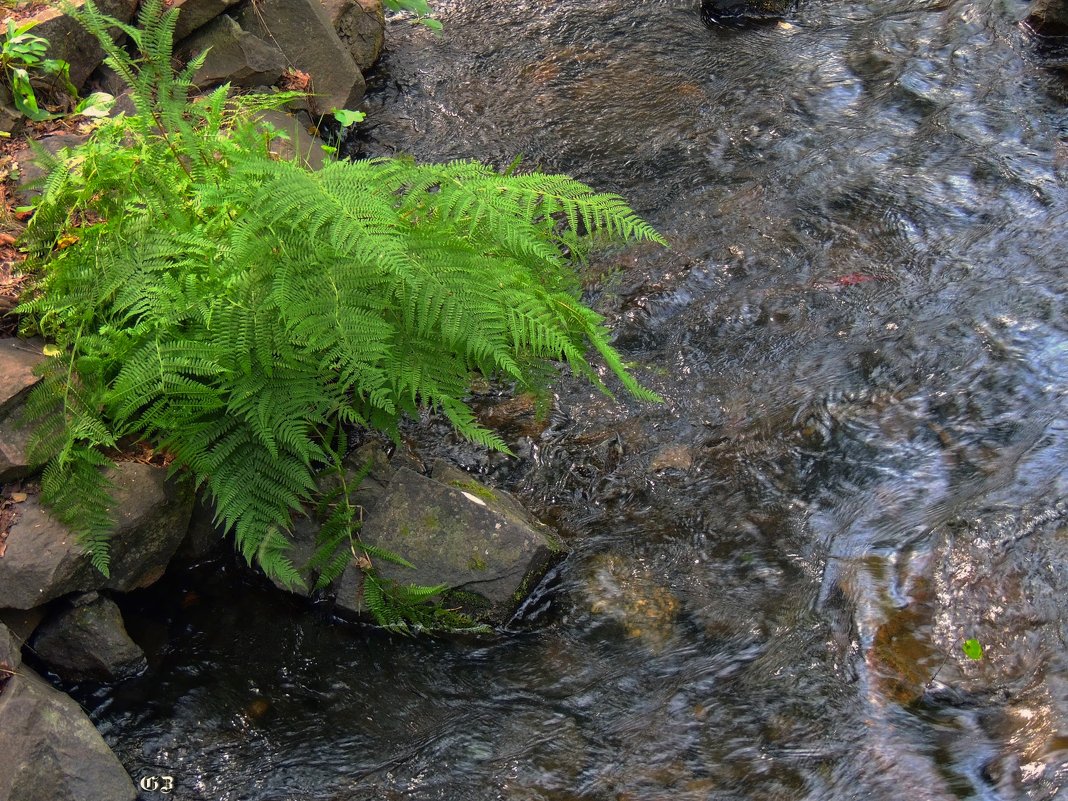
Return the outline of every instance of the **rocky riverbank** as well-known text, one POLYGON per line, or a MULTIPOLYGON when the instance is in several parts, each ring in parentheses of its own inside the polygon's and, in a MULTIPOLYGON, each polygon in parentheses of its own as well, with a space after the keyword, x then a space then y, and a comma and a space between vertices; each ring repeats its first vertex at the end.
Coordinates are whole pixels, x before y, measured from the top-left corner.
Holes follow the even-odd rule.
MULTIPOLYGON (((0 754, 0 800, 134 799, 137 788, 78 706, 22 661, 26 654, 36 668, 65 683, 114 683, 145 670, 145 654, 126 630, 119 604, 122 594, 154 584, 176 556, 196 559, 218 546, 223 536, 212 523, 209 503, 196 500, 190 482, 181 475, 168 478, 165 455, 137 447, 124 454, 111 472, 114 527, 108 576, 95 568, 72 530, 52 518, 38 498, 40 468, 27 453, 35 421, 24 419, 24 404, 45 358, 43 340, 12 337, 16 327, 9 314, 0 338, 0 754)), ((512 499, 440 461, 427 468, 412 456, 387 454, 370 445, 353 456, 353 471, 369 460, 374 466, 358 495, 364 514, 363 541, 402 554, 416 569, 383 563, 372 565, 384 581, 446 585, 450 608, 488 626, 504 625, 564 550, 557 537, 512 499)), ((175 52, 184 58, 209 50, 195 82, 203 90, 222 84, 270 91, 270 87, 307 90, 307 100, 268 121, 290 138, 275 143, 282 157, 302 157, 314 168, 324 158, 316 124, 334 109, 355 108, 364 95, 364 74, 381 52, 385 21, 380 0, 256 0, 181 0, 175 52)), ((0 129, 12 135, 2 156, 5 211, 0 245, 2 314, 12 307, 19 290, 17 237, 27 215, 15 209, 28 200, 28 182, 41 175, 26 139, 54 153, 84 141, 92 125, 69 118, 29 125, 0 92, 0 129)), ((119 96, 115 108, 123 108, 122 88, 102 61, 102 52, 71 18, 47 9, 32 32, 51 42, 50 57, 68 60, 72 80, 84 94, 100 89, 119 96)), ((315 599, 333 601, 337 614, 361 621, 369 619, 362 589, 370 560, 354 558, 339 580, 315 599)), ((295 531, 294 559, 298 564, 312 553, 317 519, 310 509, 295 531)), ((104 0, 101 10, 124 21, 135 18, 134 0, 104 0)), ((319 576, 307 572, 308 588, 319 576)))

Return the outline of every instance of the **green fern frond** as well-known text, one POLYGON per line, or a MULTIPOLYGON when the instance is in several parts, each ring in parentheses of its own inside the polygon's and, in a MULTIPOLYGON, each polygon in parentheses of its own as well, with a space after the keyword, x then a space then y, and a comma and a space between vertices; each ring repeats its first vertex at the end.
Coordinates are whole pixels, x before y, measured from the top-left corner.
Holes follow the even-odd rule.
MULTIPOLYGON (((397 439, 401 418, 431 407, 443 414, 460 434, 483 446, 508 451, 503 438, 480 425, 465 400, 472 377, 479 373, 527 387, 545 386, 551 363, 562 362, 606 392, 591 355, 640 400, 657 400, 629 374, 600 317, 582 303, 577 261, 602 242, 664 241, 615 194, 600 193, 566 176, 496 171, 473 160, 422 166, 407 158, 330 163, 317 172, 270 154, 266 141, 275 134, 255 113, 288 102, 290 95, 230 97, 225 87, 191 102, 196 59, 176 74, 171 68, 176 12, 145 0, 137 27, 116 22, 88 2, 75 16, 100 39, 110 63, 131 87, 136 114, 104 121, 86 144, 54 158, 26 237, 36 278, 18 306, 25 330, 44 333, 61 349, 30 398, 35 458, 48 462, 46 500, 79 528, 98 565, 106 567, 107 502, 100 466, 119 437, 141 438, 174 454, 174 467, 211 492, 218 521, 232 532, 243 556, 283 582, 300 582, 285 549, 291 522, 319 496, 321 467, 341 464, 336 440, 343 425, 371 426, 397 439), (136 58, 109 38, 109 28, 127 33, 142 51, 136 58)), ((313 562, 323 578, 338 575, 355 555, 404 561, 360 542, 355 508, 347 491, 333 500, 313 562)), ((386 588, 371 573, 364 586, 371 611, 388 626, 428 617, 420 602, 438 588, 386 588)))
POLYGON ((112 518, 110 492, 113 488, 103 469, 113 464, 94 447, 79 443, 70 443, 61 456, 52 460, 42 473, 41 496, 58 520, 77 532, 79 542, 88 553, 93 565, 105 576, 109 576, 109 553, 107 545, 114 522, 112 518))

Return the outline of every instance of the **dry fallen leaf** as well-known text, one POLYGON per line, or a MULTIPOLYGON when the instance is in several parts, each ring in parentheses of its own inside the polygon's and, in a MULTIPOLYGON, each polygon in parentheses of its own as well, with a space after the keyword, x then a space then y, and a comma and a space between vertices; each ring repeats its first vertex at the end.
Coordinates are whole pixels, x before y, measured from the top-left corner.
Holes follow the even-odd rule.
POLYGON ((11 500, 16 503, 21 503, 26 501, 28 497, 27 493, 23 492, 12 492, 10 496, 11 500))

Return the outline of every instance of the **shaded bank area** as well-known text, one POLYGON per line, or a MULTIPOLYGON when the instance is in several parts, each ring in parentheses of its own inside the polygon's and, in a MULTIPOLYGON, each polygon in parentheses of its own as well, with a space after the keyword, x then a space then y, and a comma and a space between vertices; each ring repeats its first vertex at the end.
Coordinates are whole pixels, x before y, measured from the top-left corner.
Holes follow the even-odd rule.
MULTIPOLYGON (((132 775, 174 775, 177 790, 192 798, 647 799, 1057 798, 1068 780, 1065 579, 1066 436, 1064 382, 1068 360, 1063 273, 1068 159, 1064 77, 1035 65, 1019 21, 1026 9, 993 2, 805 3, 779 24, 741 32, 707 28, 695 4, 605 2, 590 8, 571 4, 462 2, 442 3, 443 36, 401 25, 371 86, 365 137, 351 146, 368 154, 410 152, 424 160, 474 156, 506 166, 516 156, 624 194, 669 237, 672 252, 621 251, 590 266, 586 288, 640 374, 668 402, 652 409, 604 398, 565 377, 556 384, 548 424, 507 428, 518 461, 469 448, 430 418, 405 431, 424 462, 443 454, 556 524, 573 548, 516 633, 484 642, 415 640, 343 630, 299 612, 273 594, 231 590, 206 578, 224 565, 176 576, 128 610, 131 634, 145 644, 149 672, 106 692, 80 696, 132 775), (968 661, 959 645, 969 636, 985 644, 984 660, 968 661)), ((487 411, 500 400, 489 390, 478 402, 487 411)))

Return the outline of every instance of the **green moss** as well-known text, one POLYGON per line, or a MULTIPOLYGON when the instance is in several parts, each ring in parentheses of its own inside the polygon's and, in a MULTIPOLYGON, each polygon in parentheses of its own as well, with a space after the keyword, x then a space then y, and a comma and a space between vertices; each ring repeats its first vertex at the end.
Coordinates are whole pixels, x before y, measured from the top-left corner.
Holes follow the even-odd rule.
POLYGON ((529 593, 530 587, 530 578, 528 574, 524 578, 519 587, 512 595, 513 600, 516 605, 520 604, 526 598, 529 593))
POLYGON ((462 590, 449 590, 439 603, 439 608, 444 609, 448 608, 459 617, 474 620, 484 619, 493 611, 493 604, 483 596, 473 592, 462 590))
POLYGON ((472 556, 468 562, 468 568, 472 570, 483 571, 487 570, 488 566, 485 560, 481 556, 476 554, 477 555, 472 556))
POLYGON ((449 482, 449 485, 471 494, 488 503, 497 501, 497 495, 491 490, 478 482, 471 480, 456 480, 449 482))

